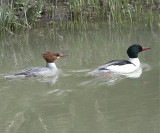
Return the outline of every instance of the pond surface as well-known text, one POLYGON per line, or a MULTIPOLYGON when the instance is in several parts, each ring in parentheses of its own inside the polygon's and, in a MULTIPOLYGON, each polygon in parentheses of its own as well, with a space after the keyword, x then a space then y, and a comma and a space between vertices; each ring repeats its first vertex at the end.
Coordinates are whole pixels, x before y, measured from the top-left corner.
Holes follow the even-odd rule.
POLYGON ((104 28, 84 31, 73 31, 53 32, 53 30, 49 28, 36 29, 17 35, 11 37, 1 38, 0 43, 0 132, 3 133, 159 133, 159 91, 159 64, 159 46, 160 42, 159 35, 159 31, 136 27, 128 28, 120 28, 110 29, 106 27, 102 27, 104 28), (137 77, 117 75, 111 77, 101 76, 87 76, 87 73, 93 70, 107 62, 114 59, 128 59, 126 52, 127 48, 134 43, 138 43, 145 47, 151 47, 152 49, 140 53, 139 58, 141 62, 141 72, 137 77), (68 56, 56 60, 56 64, 59 69, 61 69, 60 73, 54 76, 45 78, 15 79, 11 80, 3 78, 7 75, 12 74, 28 67, 35 66, 45 66, 45 62, 41 55, 47 51, 53 51, 69 55, 68 56))

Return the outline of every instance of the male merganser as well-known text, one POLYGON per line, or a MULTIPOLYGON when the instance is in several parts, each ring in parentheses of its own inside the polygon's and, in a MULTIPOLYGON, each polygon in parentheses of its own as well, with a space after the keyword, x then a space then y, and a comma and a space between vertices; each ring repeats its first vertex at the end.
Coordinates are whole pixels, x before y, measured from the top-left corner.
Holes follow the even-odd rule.
POLYGON ((137 70, 140 66, 140 62, 138 58, 138 53, 145 50, 149 49, 151 48, 145 48, 137 44, 133 44, 135 45, 130 46, 127 51, 128 57, 129 55, 129 59, 128 61, 126 60, 113 60, 109 62, 104 65, 100 66, 100 67, 93 71, 88 73, 89 75, 93 75, 103 72, 113 72, 125 74, 126 73, 131 73, 137 70))
POLYGON ((31 67, 23 70, 19 72, 14 74, 15 75, 9 75, 4 78, 16 78, 29 77, 44 76, 49 76, 54 75, 57 71, 58 70, 54 62, 57 58, 67 56, 65 55, 60 55, 59 53, 53 52, 47 52, 42 55, 43 57, 46 61, 46 67, 41 67, 39 66, 35 67, 31 67))

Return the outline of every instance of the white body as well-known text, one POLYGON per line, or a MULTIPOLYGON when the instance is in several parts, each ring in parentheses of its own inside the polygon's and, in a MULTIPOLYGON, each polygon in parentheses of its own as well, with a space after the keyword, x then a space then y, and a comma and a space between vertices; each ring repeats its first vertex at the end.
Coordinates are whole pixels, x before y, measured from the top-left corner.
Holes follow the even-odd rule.
POLYGON ((127 64, 118 66, 120 65, 113 65, 106 68, 108 69, 112 72, 125 73, 131 73, 138 69, 140 66, 140 62, 138 58, 129 58, 129 61, 134 64, 127 64))
POLYGON ((131 62, 130 64, 118 65, 116 64, 115 66, 113 62, 112 61, 113 65, 110 65, 110 63, 108 63, 104 65, 100 66, 100 67, 93 71, 88 73, 90 75, 94 75, 104 72, 113 72, 125 74, 125 73, 128 74, 126 73, 131 73, 137 70, 140 66, 140 62, 138 58, 129 58, 129 60, 127 61, 131 62), (101 68, 105 68, 107 70, 100 70, 101 68))
POLYGON ((40 66, 36 67, 31 67, 23 70, 19 72, 14 74, 15 75, 9 75, 4 78, 10 78, 8 79, 15 78, 29 77, 44 76, 50 76, 54 75, 57 71, 58 70, 55 64, 56 63, 48 63, 47 62, 46 67, 38 67, 40 66))

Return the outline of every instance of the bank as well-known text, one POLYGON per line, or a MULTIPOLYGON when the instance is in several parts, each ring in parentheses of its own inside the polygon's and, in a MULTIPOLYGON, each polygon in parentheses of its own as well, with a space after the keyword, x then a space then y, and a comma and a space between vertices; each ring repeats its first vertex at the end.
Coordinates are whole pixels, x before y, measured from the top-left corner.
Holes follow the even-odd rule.
POLYGON ((152 28, 153 26, 158 28, 160 27, 159 20, 160 8, 160 4, 159 0, 145 0, 143 1, 135 0, 94 0, 39 0, 1 0, 0 11, 0 34, 2 35, 9 34, 13 34, 18 31, 23 30, 34 28, 40 26, 50 26, 55 29, 70 30, 81 29, 85 29, 88 27, 97 27, 98 23, 103 23, 107 24, 111 27, 117 26, 124 26, 139 25, 141 24, 147 27, 152 28))

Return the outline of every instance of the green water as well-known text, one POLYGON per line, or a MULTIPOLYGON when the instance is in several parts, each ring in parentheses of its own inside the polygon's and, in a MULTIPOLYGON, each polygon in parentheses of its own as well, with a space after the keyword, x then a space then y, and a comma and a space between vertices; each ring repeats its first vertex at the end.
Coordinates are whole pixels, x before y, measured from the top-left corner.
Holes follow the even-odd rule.
POLYGON ((1 38, 0 43, 0 133, 159 133, 159 69, 159 41, 159 31, 155 30, 149 30, 145 28, 131 27, 133 28, 119 28, 111 29, 104 27, 101 29, 82 31, 71 31, 55 32, 51 29, 37 29, 9 37, 1 38), (139 58, 142 64, 142 73, 136 78, 130 78, 122 76, 108 78, 104 76, 86 76, 86 74, 101 65, 113 59, 128 59, 126 51, 129 46, 134 43, 138 43, 145 47, 151 47, 152 49, 143 52, 139 54, 139 58), (65 54, 69 56, 56 60, 56 66, 62 70, 58 75, 52 77, 10 80, 3 78, 7 75, 12 74, 20 70, 33 66, 44 66, 45 62, 41 55, 47 51, 53 51, 65 54))

